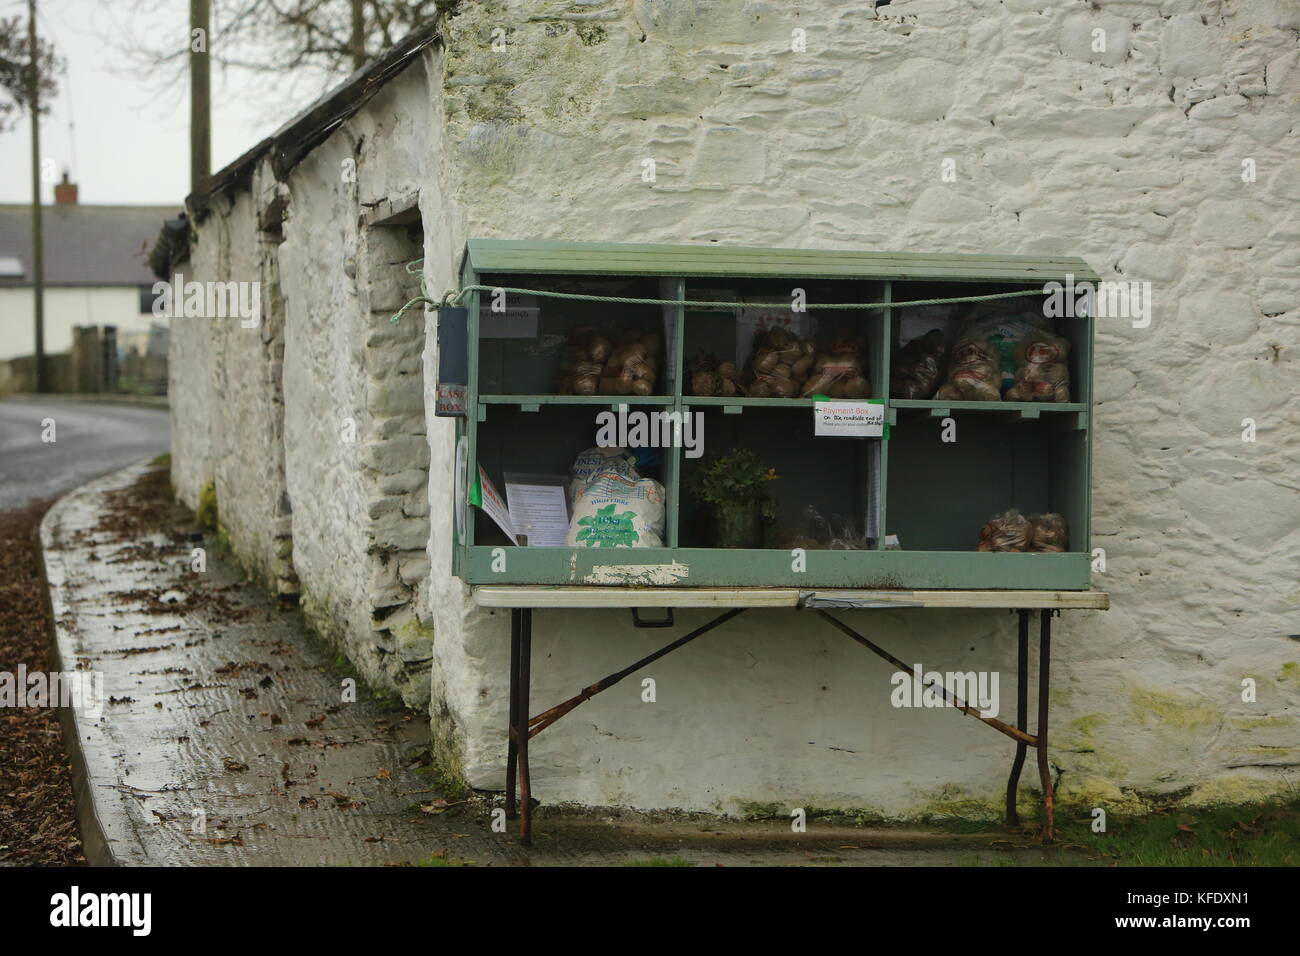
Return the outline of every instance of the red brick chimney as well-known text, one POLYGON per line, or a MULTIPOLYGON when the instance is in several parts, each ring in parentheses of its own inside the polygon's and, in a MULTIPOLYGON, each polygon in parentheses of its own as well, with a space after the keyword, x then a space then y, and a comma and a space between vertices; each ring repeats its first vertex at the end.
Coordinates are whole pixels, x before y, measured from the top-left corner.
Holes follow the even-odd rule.
POLYGON ((69 174, 65 171, 62 176, 62 182, 55 185, 54 192, 55 203, 59 205, 74 205, 78 203, 78 189, 77 185, 69 181, 69 174))

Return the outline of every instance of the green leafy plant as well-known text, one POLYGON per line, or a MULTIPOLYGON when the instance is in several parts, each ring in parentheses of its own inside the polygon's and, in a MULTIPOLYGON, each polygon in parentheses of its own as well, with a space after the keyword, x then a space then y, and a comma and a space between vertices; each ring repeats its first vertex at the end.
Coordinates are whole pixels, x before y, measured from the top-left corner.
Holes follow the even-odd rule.
POLYGON ((703 502, 721 506, 752 502, 759 504, 763 520, 770 521, 776 518, 776 500, 767 489, 769 482, 779 479, 775 469, 764 466, 753 451, 733 449, 730 454, 715 459, 702 465, 693 472, 690 482, 690 489, 694 497, 703 502))

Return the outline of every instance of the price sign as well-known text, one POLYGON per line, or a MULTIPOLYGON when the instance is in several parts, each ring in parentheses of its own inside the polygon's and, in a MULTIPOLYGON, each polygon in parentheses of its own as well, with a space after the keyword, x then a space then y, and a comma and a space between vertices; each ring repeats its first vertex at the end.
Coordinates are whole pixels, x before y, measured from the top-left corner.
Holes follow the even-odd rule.
POLYGON ((815 426, 814 435, 820 437, 852 437, 859 438, 882 437, 884 433, 885 415, 885 405, 866 401, 841 401, 817 401, 814 406, 815 426))

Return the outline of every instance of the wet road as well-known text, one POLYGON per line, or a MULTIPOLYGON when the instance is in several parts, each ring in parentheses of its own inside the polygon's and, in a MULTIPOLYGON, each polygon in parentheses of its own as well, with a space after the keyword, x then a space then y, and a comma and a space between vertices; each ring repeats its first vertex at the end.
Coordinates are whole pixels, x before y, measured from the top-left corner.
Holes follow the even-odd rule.
POLYGON ((0 509, 16 508, 34 499, 59 496, 91 480, 142 459, 168 451, 170 423, 168 409, 134 405, 62 401, 54 397, 37 400, 0 400, 0 509), (45 419, 54 419, 54 442, 42 440, 45 419))

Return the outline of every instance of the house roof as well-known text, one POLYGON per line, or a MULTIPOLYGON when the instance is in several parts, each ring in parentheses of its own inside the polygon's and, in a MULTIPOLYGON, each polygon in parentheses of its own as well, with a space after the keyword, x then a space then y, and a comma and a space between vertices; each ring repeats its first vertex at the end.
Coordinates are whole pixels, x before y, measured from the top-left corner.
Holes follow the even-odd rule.
POLYGON ((424 48, 441 38, 441 18, 437 17, 418 27, 391 48, 352 74, 339 85, 326 93, 275 132, 213 175, 186 200, 186 206, 196 222, 202 220, 212 197, 231 189, 247 188, 256 165, 264 156, 269 156, 277 179, 282 180, 311 151, 370 100, 381 88, 407 68, 424 48))
POLYGON ((590 274, 609 273, 696 276, 796 277, 955 280, 993 280, 1036 282, 1064 278, 1068 273, 1080 280, 1097 280, 1097 275, 1081 258, 983 254, 936 254, 842 250, 797 250, 697 244, 637 244, 489 239, 471 239, 465 251, 470 265, 480 274, 499 272, 590 274))
MULTIPOLYGON (((175 214, 175 206, 147 206, 66 204, 42 207, 44 273, 46 286, 149 286, 155 281, 147 263, 147 253, 157 236, 160 219, 175 214)), ((24 204, 0 204, 0 259, 17 258, 22 268, 22 276, 7 275, 8 270, 0 271, 0 287, 28 287, 32 286, 31 206, 24 204)))

